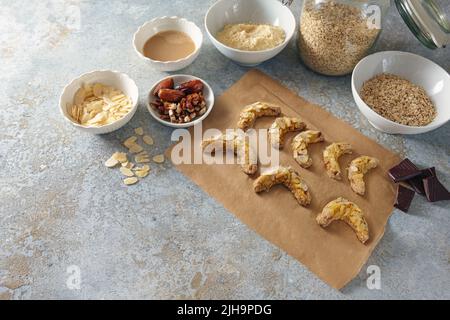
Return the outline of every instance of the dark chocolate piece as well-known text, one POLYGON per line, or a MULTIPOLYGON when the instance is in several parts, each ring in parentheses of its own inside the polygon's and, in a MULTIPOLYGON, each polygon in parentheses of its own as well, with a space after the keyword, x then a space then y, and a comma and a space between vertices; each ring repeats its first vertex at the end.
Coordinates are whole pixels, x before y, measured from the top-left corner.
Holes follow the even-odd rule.
POLYGON ((404 185, 400 185, 398 186, 397 195, 396 201, 394 205, 394 206, 404 212, 408 212, 410 206, 415 194, 416 193, 412 190, 403 186, 404 185))
POLYGON ((421 174, 421 170, 418 169, 410 160, 406 158, 397 165, 392 168, 388 171, 389 176, 396 182, 405 181, 409 179, 413 178, 421 174))
POLYGON ((450 200, 450 193, 441 183, 436 176, 431 176, 424 179, 423 180, 426 197, 427 197, 428 201, 433 202, 445 200, 450 200))
POLYGON ((416 192, 417 193, 423 195, 425 194, 424 184, 423 183, 423 179, 424 179, 431 176, 436 176, 436 172, 434 167, 433 167, 421 170, 421 174, 411 179, 407 180, 407 182, 416 192))

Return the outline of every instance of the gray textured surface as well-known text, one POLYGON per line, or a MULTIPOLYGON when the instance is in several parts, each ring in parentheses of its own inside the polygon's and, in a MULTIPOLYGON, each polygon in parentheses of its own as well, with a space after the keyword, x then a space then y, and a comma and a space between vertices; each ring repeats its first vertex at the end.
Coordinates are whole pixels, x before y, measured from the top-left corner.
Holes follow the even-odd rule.
MULTIPOLYGON (((0 1, 0 211, 0 299, 43 298, 299 298, 303 299, 322 298, 340 299, 379 298, 450 298, 450 202, 430 204, 419 197, 415 198, 410 214, 395 211, 387 226, 386 234, 367 263, 381 267, 382 290, 369 290, 366 286, 366 269, 339 293, 319 280, 302 265, 254 233, 167 163, 161 167, 154 165, 152 175, 134 187, 122 186, 119 172, 106 169, 101 163, 120 147, 120 140, 131 134, 134 127, 143 126, 157 141, 156 152, 164 150, 170 143, 171 130, 156 123, 148 115, 143 103, 147 88, 164 75, 144 64, 134 52, 131 45, 132 34, 139 25, 155 16, 178 15, 191 19, 201 27, 205 11, 214 0, 178 1, 0 1), (130 75, 138 84, 141 94, 139 110, 130 123, 118 132, 103 136, 94 136, 78 131, 64 122, 57 109, 58 97, 63 86, 76 76, 87 71, 104 68, 120 70, 130 75), (81 290, 68 290, 66 268, 71 265, 79 265, 82 277, 81 290), (80 30, 73 26, 78 8, 81 13, 80 30)), ((281 54, 258 67, 311 101, 319 104, 378 142, 423 166, 434 164, 445 185, 450 185, 450 125, 428 134, 408 137, 387 135, 375 131, 357 110, 351 95, 349 78, 326 78, 306 70, 299 61, 293 41, 281 54)), ((219 95, 247 71, 224 58, 206 38, 198 60, 182 72, 205 78, 219 95)), ((430 58, 449 71, 450 65, 450 50, 430 51, 422 47, 409 32, 394 9, 390 11, 387 26, 376 50, 396 49, 414 52, 430 58)), ((299 7, 298 0, 292 9, 298 17, 299 7)))

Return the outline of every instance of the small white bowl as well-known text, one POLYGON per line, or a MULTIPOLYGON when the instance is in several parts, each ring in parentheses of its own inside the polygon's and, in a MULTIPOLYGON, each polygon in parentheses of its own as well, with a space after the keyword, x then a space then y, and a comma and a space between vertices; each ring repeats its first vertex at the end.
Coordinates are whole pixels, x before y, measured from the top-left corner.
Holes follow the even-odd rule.
POLYGON ((165 16, 153 19, 143 24, 135 33, 133 37, 133 46, 138 55, 154 68, 160 71, 176 71, 184 68, 191 64, 198 56, 203 40, 203 36, 201 31, 194 23, 182 18, 174 16, 169 17, 165 16), (151 59, 145 56, 143 52, 144 46, 148 39, 160 32, 170 30, 181 31, 187 34, 192 39, 195 44, 195 51, 188 56, 184 58, 173 61, 160 61, 151 59))
POLYGON ((149 92, 147 102, 147 108, 152 117, 160 123, 166 126, 177 128, 185 128, 193 126, 204 120, 209 114, 211 112, 214 105, 214 95, 213 91, 206 81, 194 76, 188 75, 179 74, 181 75, 172 75, 161 79, 153 85, 149 92), (205 113, 200 117, 196 118, 192 121, 187 123, 180 123, 182 124, 174 123, 161 119, 158 112, 151 106, 150 102, 155 102, 157 98, 153 94, 155 87, 162 81, 171 77, 174 80, 175 86, 188 81, 196 79, 202 81, 204 85, 203 94, 206 104, 207 109, 205 113))
POLYGON ((137 109, 138 99, 139 95, 138 88, 133 80, 128 76, 126 74, 115 71, 105 70, 99 70, 86 73, 72 80, 63 90, 59 100, 59 104, 60 112, 69 123, 79 129, 94 134, 103 134, 112 132, 122 127, 131 120, 137 109), (67 108, 68 103, 72 104, 73 102, 74 96, 78 89, 81 88, 84 83, 90 84, 95 83, 101 83, 115 88, 120 90, 132 100, 132 109, 122 118, 110 124, 108 124, 98 127, 85 126, 75 122, 72 119, 67 108))
POLYGON ((386 51, 370 55, 360 61, 355 68, 352 75, 352 90, 354 99, 359 109, 368 120, 372 126, 381 131, 391 134, 415 134, 424 133, 435 129, 447 123, 450 119, 450 76, 445 70, 435 63, 423 57, 411 53, 396 51, 386 51), (419 86, 423 87, 433 102, 435 106, 437 114, 435 119, 429 124, 425 126, 408 126, 394 122, 383 117, 371 109, 361 98, 359 94, 364 83, 377 75, 383 73, 390 73, 404 78, 419 86))
POLYGON ((277 0, 219 0, 209 8, 205 17, 205 28, 209 37, 214 45, 223 55, 241 65, 246 66, 254 66, 272 58, 282 51, 286 46, 294 34, 296 27, 296 21, 290 9, 277 0), (238 23, 248 23, 269 24, 281 27, 285 32, 286 37, 283 43, 273 48, 259 51, 247 51, 235 49, 227 46, 218 41, 215 37, 227 24, 236 24, 238 23))

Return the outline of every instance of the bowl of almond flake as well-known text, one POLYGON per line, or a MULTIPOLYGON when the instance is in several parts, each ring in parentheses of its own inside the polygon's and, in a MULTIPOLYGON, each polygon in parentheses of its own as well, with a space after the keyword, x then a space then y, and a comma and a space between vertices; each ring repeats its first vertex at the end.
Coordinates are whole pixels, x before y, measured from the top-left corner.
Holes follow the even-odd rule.
POLYGON ((116 130, 122 127, 131 120, 137 109, 138 97, 138 89, 135 83, 130 77, 123 73, 107 70, 99 70, 86 73, 74 79, 64 88, 59 101, 59 105, 61 113, 70 124, 81 130, 95 134, 105 134, 116 130))
POLYGON ((387 51, 373 54, 361 60, 355 68, 352 77, 352 90, 355 101, 359 109, 368 120, 372 126, 381 131, 391 134, 417 134, 431 131, 447 123, 450 119, 450 74, 435 63, 423 57, 411 53, 395 51, 387 51))

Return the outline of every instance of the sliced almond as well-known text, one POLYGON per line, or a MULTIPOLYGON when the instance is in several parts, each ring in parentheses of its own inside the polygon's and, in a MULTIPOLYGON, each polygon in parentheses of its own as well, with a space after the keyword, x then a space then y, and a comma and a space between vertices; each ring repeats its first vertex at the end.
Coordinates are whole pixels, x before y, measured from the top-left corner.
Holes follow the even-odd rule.
POLYGON ((148 158, 138 158, 136 162, 140 164, 145 163, 150 163, 150 159, 148 158))
POLYGON ((144 133, 144 131, 142 127, 137 127, 139 128, 135 128, 134 130, 137 135, 142 136, 144 133))
POLYGON ((132 136, 128 138, 123 142, 123 145, 127 147, 128 148, 129 148, 136 143, 137 139, 137 137, 136 136, 132 136))
POLYGON ((130 99, 119 90, 106 86, 100 83, 96 83, 92 85, 85 84, 75 92, 73 101, 74 105, 68 110, 75 121, 83 125, 97 127, 112 123, 124 117, 132 109, 132 103, 130 99))
POLYGON ((121 173, 126 176, 130 177, 134 176, 134 174, 132 170, 126 167, 121 167, 120 170, 121 173))
POLYGON ((150 166, 148 165, 143 165, 140 167, 136 167, 135 170, 138 171, 150 171, 150 166))
POLYGON ((146 143, 148 145, 153 145, 154 143, 154 141, 152 137, 148 135, 144 135, 142 139, 143 139, 144 143, 146 143))
POLYGON ((95 117, 94 117, 87 122, 87 123, 92 125, 93 124, 100 124, 104 122, 107 118, 107 113, 105 112, 101 112, 97 114, 96 113, 95 117))
POLYGON ((136 176, 142 178, 146 177, 149 173, 150 169, 150 166, 148 165, 144 165, 140 167, 136 167, 135 172, 136 176))
POLYGON ((74 99, 74 104, 77 105, 81 105, 84 101, 86 97, 86 90, 85 92, 84 88, 79 88, 75 94, 74 99))
POLYGON ((142 151, 143 149, 143 147, 138 144, 134 144, 129 147, 129 152, 132 153, 138 153, 142 151))
POLYGON ((115 152, 112 157, 116 159, 118 161, 122 163, 124 163, 128 161, 126 153, 122 152, 115 152))
POLYGON ((108 159, 105 163, 105 166, 109 168, 115 167, 119 162, 117 159, 112 156, 112 157, 108 159))
POLYGON ((135 171, 136 176, 142 178, 146 177, 149 173, 149 171, 139 170, 137 171, 135 171))
POLYGON ((148 163, 150 162, 150 158, 147 156, 136 156, 135 159, 136 162, 139 163, 148 163))
POLYGON ((100 83, 95 83, 93 86, 92 90, 94 95, 97 97, 102 97, 103 93, 103 85, 100 83))
POLYGON ((138 182, 138 178, 134 177, 129 177, 131 178, 127 178, 123 180, 126 185, 132 185, 138 182))
POLYGON ((153 157, 153 161, 156 163, 163 163, 165 159, 163 154, 158 154, 160 155, 156 155, 153 157))
POLYGON ((142 158, 149 158, 149 156, 145 151, 140 153, 139 153, 135 155, 135 157, 142 158))
POLYGON ((119 95, 112 96, 111 99, 113 101, 118 101, 126 97, 124 94, 117 94, 119 95))

